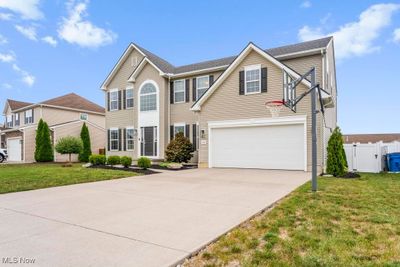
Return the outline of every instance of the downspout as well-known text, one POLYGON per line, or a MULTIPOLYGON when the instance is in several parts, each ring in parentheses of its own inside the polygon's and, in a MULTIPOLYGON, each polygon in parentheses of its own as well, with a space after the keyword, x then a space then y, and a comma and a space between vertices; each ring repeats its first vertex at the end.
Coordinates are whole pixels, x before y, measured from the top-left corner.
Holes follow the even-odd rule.
POLYGON ((170 139, 171 141, 170 130, 169 132, 171 121, 171 98, 170 100, 171 95, 170 91, 171 91, 170 85, 171 79, 171 73, 167 73, 166 75, 168 76, 168 87, 167 85, 168 90, 167 92, 168 98, 167 96, 168 101, 167 103, 168 109, 167 124, 168 122, 167 129, 167 137, 168 137, 166 141, 167 141, 168 144, 170 139))

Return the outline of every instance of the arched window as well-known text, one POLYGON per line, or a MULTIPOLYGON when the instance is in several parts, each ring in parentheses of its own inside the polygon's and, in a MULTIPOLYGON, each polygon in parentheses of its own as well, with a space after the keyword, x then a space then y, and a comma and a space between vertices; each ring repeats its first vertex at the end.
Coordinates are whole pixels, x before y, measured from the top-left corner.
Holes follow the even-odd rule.
POLYGON ((157 110, 157 90, 156 88, 153 84, 149 83, 145 83, 147 84, 143 85, 140 94, 140 111, 152 111, 157 110))

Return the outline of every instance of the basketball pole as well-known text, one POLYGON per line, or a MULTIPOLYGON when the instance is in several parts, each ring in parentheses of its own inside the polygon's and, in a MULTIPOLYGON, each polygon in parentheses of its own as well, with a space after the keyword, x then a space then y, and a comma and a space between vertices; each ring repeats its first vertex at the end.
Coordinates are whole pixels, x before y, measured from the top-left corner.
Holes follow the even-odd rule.
POLYGON ((311 80, 311 88, 315 88, 311 91, 311 105, 312 133, 312 191, 315 192, 317 191, 317 129, 316 125, 317 119, 316 121, 317 116, 316 101, 317 94, 316 96, 316 90, 315 67, 313 67, 311 73, 310 72, 311 80))

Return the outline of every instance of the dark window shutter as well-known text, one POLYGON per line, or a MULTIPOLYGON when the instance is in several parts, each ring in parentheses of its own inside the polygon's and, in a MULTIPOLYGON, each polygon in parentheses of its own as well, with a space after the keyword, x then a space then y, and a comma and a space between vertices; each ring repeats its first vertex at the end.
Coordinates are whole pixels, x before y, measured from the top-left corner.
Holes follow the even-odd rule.
POLYGON ((24 111, 24 124, 27 124, 26 113, 26 111, 24 111))
POLYGON ((119 151, 123 150, 122 149, 122 133, 121 129, 118 129, 118 133, 119 135, 118 139, 119 147, 119 151))
POLYGON ((209 78, 209 87, 211 87, 214 82, 214 75, 210 75, 209 78))
POLYGON ((244 86, 245 88, 244 83, 244 71, 240 71, 239 74, 239 93, 240 95, 244 95, 244 90, 245 92, 244 86))
POLYGON ((32 109, 32 123, 36 122, 35 121, 34 114, 34 109, 32 109))
POLYGON ((267 92, 267 68, 262 68, 261 71, 261 92, 267 92))
POLYGON ((192 126, 192 139, 193 149, 196 150, 197 148, 197 126, 198 125, 194 124, 192 126))
POLYGON ((174 102, 174 83, 172 82, 170 82, 170 103, 173 104, 174 102))
POLYGON ((121 102, 122 98, 121 100, 122 96, 121 91, 120 89, 118 92, 118 109, 121 110, 122 106, 122 100, 121 102))
POLYGON ((110 111, 110 92, 107 92, 107 111, 110 111))
POLYGON ((197 86, 196 82, 196 78, 193 78, 192 81, 192 99, 194 103, 196 100, 196 84, 197 86))
POLYGON ((174 127, 172 124, 170 127, 170 140, 173 140, 174 136, 174 127))
POLYGON ((122 91, 123 95, 123 109, 126 109, 126 90, 124 90, 122 91))
POLYGON ((110 151, 110 129, 108 129, 107 138, 107 150, 110 151))
POLYGON ((126 130, 124 127, 123 132, 123 140, 124 138, 123 145, 123 150, 126 151, 126 130))
POLYGON ((190 126, 191 125, 187 124, 185 126, 185 137, 190 138, 190 126))
POLYGON ((187 79, 185 81, 185 102, 189 102, 190 96, 189 98, 190 86, 190 81, 191 80, 187 79))

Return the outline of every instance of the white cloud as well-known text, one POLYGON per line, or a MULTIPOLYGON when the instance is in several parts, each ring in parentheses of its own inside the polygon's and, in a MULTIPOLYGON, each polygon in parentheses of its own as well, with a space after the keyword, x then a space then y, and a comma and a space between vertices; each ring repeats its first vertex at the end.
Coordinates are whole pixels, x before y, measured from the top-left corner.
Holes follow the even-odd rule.
POLYGON ((0 20, 11 20, 13 16, 11 13, 0 13, 0 20))
POLYGON ((8 52, 10 53, 0 53, 0 61, 4 63, 9 63, 14 62, 16 58, 15 59, 15 54, 12 52, 8 52))
POLYGON ((87 9, 87 5, 89 1, 86 1, 75 4, 76 3, 72 1, 68 1, 67 6, 69 15, 68 18, 64 18, 58 30, 58 34, 60 38, 70 43, 78 45, 84 47, 98 47, 107 45, 112 43, 118 36, 110 30, 104 29, 95 25, 90 21, 84 18, 88 16, 87 9))
POLYGON ((1 34, 0 35, 0 45, 7 44, 8 42, 7 38, 5 37, 1 34))
POLYGON ((12 66, 13 70, 22 75, 22 79, 20 80, 26 84, 31 87, 35 82, 36 79, 33 75, 22 69, 17 65, 14 63, 12 66))
POLYGON ((334 36, 335 40, 335 51, 338 58, 347 58, 353 56, 359 56, 374 52, 381 48, 373 43, 380 35, 382 29, 390 25, 392 16, 400 7, 400 4, 377 4, 371 6, 360 14, 358 21, 348 23, 342 26, 337 31, 325 34, 320 27, 312 28, 308 26, 304 26, 299 30, 298 35, 299 39, 303 41, 319 38, 326 36, 334 36))
POLYGON ((56 39, 55 39, 51 36, 46 36, 41 39, 41 40, 45 42, 54 47, 57 46, 57 42, 58 43, 56 39))
POLYGON ((19 32, 27 38, 34 41, 37 41, 37 36, 36 29, 34 27, 30 26, 25 27, 18 25, 15 26, 15 27, 18 32, 19 32))
POLYGON ((307 0, 303 2, 300 6, 300 7, 305 8, 310 8, 312 5, 313 4, 309 1, 307 0))
POLYGON ((394 30, 393 35, 393 41, 399 44, 400 44, 400 28, 398 28, 394 30))
POLYGON ((40 0, 0 0, 0 8, 2 8, 10 10, 20 15, 23 19, 36 20, 42 19, 44 16, 42 12, 41 12, 39 8, 40 0))
POLYGON ((12 85, 8 83, 3 83, 2 86, 2 88, 7 89, 11 89, 12 87, 12 85))

